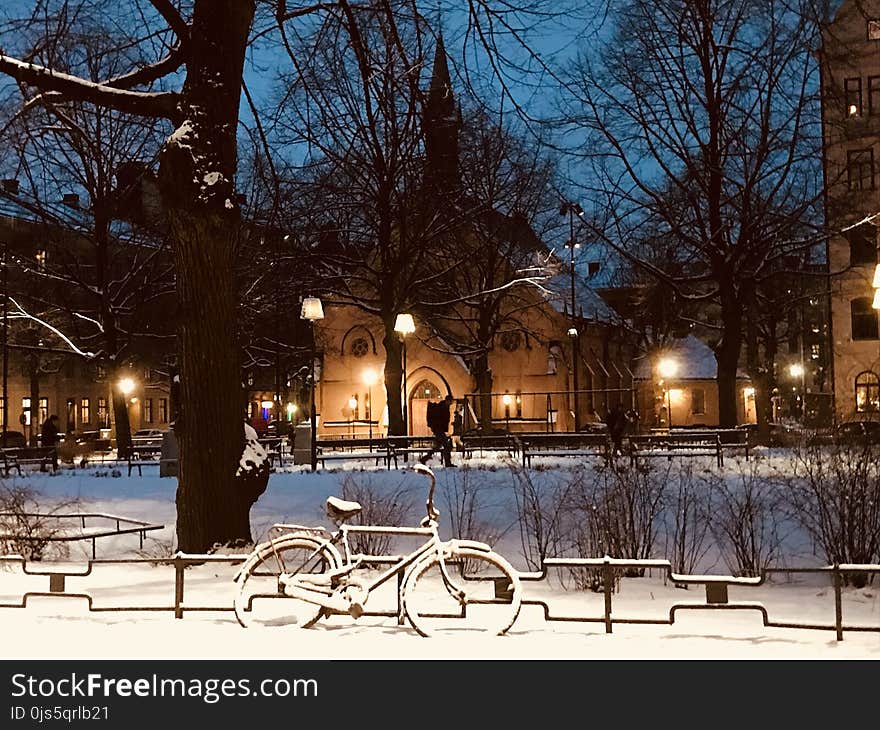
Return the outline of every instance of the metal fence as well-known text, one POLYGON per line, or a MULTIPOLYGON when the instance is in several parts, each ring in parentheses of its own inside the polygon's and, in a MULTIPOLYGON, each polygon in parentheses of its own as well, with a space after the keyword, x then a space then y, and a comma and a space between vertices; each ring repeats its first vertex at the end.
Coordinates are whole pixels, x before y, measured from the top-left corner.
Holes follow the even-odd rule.
MULTIPOLYGON (((601 615, 555 615, 546 601, 525 597, 521 604, 542 607, 544 621, 599 623, 604 625, 606 633, 612 633, 614 624, 673 625, 680 612, 698 610, 725 611, 754 611, 760 613, 764 627, 835 631, 837 640, 842 642, 845 632, 880 632, 880 623, 872 625, 848 624, 844 621, 842 596, 845 576, 859 575, 870 576, 880 574, 880 564, 840 564, 811 568, 767 568, 758 577, 676 574, 668 560, 623 560, 606 557, 600 558, 549 558, 543 561, 541 572, 520 572, 520 579, 526 582, 547 580, 551 570, 578 570, 595 572, 604 597, 604 607, 601 615), (833 590, 833 621, 814 623, 774 620, 761 602, 730 601, 727 594, 730 586, 752 588, 764 585, 769 577, 778 574, 811 574, 829 576, 833 590), (666 615, 654 618, 618 616, 614 614, 614 598, 621 574, 629 570, 660 570, 674 585, 702 585, 705 590, 705 601, 675 602, 666 615)), ((30 599, 45 597, 86 599, 89 612, 173 612, 176 619, 183 618, 185 612, 232 612, 233 585, 229 584, 229 603, 221 605, 195 605, 185 601, 186 568, 207 563, 241 563, 248 555, 198 555, 178 553, 168 558, 92 559, 81 570, 52 568, 46 564, 29 562, 20 556, 0 556, 0 567, 19 564, 24 574, 48 578, 48 591, 26 591, 16 602, 0 602, 0 608, 26 608, 30 599), (155 605, 96 606, 92 594, 84 592, 66 592, 67 578, 83 578, 92 575, 95 566, 130 564, 162 565, 174 568, 174 602, 155 605)), ((365 611, 364 616, 397 617, 402 622, 399 589, 396 611, 365 611)), ((364 562, 378 565, 394 563, 398 558, 391 556, 367 556, 364 562)), ((496 596, 503 601, 505 588, 496 585, 496 596)))

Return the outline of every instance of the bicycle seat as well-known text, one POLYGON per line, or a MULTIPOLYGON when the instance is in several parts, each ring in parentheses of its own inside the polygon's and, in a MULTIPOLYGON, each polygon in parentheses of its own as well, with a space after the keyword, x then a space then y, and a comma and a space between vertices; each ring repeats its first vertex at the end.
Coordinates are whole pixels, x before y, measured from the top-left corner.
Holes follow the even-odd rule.
POLYGON ((332 496, 327 498, 326 503, 326 511, 329 518, 335 522, 343 522, 357 514, 363 509, 359 502, 343 500, 332 496))

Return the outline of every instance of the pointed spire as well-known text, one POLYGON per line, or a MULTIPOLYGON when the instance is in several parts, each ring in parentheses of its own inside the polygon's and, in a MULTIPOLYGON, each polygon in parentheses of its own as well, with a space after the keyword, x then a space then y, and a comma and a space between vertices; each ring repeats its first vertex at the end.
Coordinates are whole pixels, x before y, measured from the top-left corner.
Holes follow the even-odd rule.
POLYGON ((442 33, 438 37, 433 63, 432 75, 425 105, 423 122, 430 183, 442 193, 450 193, 457 189, 460 183, 458 170, 459 140, 460 120, 454 97, 442 33))

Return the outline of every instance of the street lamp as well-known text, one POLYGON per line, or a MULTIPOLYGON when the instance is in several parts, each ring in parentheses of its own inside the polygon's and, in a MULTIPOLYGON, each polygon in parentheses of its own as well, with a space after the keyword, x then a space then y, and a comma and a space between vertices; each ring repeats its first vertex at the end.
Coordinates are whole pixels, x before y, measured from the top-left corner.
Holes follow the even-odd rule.
POLYGON ((573 397, 572 401, 574 416, 574 429, 577 433, 580 429, 580 421, 578 403, 578 393, 579 387, 577 358, 579 351, 578 331, 576 325, 576 306, 574 250, 580 247, 575 241, 574 228, 574 215, 583 216, 583 210, 577 202, 563 202, 559 210, 562 216, 569 215, 569 237, 566 246, 569 250, 570 288, 571 324, 568 333, 572 341, 572 377, 573 397))
POLYGON ((407 387, 407 361, 406 336, 415 332, 415 325, 412 315, 407 313, 402 313, 397 315, 394 329, 400 336, 402 344, 403 366, 402 382, 403 388, 403 398, 402 409, 404 429, 404 435, 408 435, 408 408, 406 403, 408 394, 407 387))
POLYGON ((316 388, 315 377, 315 359, 316 355, 315 338, 315 322, 324 318, 322 303, 318 297, 305 297, 302 302, 300 318, 310 322, 311 328, 310 367, 310 380, 311 386, 310 391, 311 457, 311 470, 316 472, 317 464, 317 454, 316 431, 317 427, 315 393, 316 388))
MULTIPOLYGON (((662 379, 665 381, 675 376, 678 371, 678 361, 668 357, 660 360, 657 367, 658 372, 662 379)), ((672 430, 672 421, 671 392, 668 382, 665 386, 667 398, 667 412, 668 430, 672 430)))
POLYGON ((127 398, 131 395, 135 388, 135 384, 133 379, 129 378, 124 378, 119 381, 118 386, 121 393, 127 398))
POLYGON ((510 431, 509 425, 510 411, 510 406, 512 401, 511 396, 507 393, 505 393, 502 399, 505 409, 506 429, 509 435, 510 431))
POLYGON ((368 420, 369 438, 372 439, 372 386, 378 381, 378 376, 375 370, 371 369, 366 369, 363 374, 363 381, 368 389, 368 395, 365 407, 365 414, 368 420))

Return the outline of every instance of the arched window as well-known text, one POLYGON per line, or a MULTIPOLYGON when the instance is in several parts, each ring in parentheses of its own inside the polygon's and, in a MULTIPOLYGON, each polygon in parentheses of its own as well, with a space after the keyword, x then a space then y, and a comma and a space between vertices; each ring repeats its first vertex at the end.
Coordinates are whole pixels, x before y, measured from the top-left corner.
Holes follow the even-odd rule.
POLYGON ((422 379, 415 387, 412 391, 412 398, 417 399, 437 400, 441 397, 440 391, 434 383, 427 379, 422 379))
POLYGON ((851 302, 851 318, 852 340, 874 340, 878 339, 878 327, 877 310, 872 309, 872 299, 867 297, 853 299, 851 302))
POLYGON ((856 411, 861 412, 875 411, 880 410, 880 380, 874 372, 870 371, 861 372, 856 378, 855 383, 856 411))
POLYGON ((864 223, 846 231, 844 235, 849 243, 850 253, 850 262, 852 266, 863 265, 873 265, 877 263, 877 229, 872 223, 864 223))

